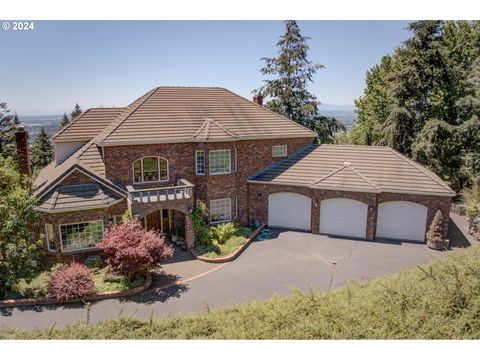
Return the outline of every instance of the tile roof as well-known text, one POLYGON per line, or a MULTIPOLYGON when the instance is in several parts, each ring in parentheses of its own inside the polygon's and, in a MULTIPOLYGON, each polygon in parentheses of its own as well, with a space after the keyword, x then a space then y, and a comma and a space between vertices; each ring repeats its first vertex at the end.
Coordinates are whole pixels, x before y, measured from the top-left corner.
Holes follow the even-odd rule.
POLYGON ((240 140, 254 138, 275 138, 316 137, 315 133, 224 88, 206 87, 159 87, 152 90, 137 101, 135 106, 130 106, 130 110, 117 117, 102 133, 99 145, 141 144, 150 143, 207 141, 221 141, 240 140))
POLYGON ((302 186, 313 188, 350 191, 415 193, 425 194, 455 196, 452 189, 436 175, 419 164, 388 147, 374 146, 330 145, 308 145, 286 159, 271 165, 249 178, 249 181, 277 184, 286 184, 302 186))
POLYGON ((38 205, 39 210, 47 212, 66 211, 71 211, 78 209, 101 207, 106 207, 122 199, 122 196, 103 185, 98 183, 93 183, 89 184, 85 184, 58 186, 43 197, 38 205))
POLYGON ((75 141, 88 141, 97 135, 110 123, 121 114, 124 108, 94 108, 87 110, 80 115, 73 121, 58 131, 52 136, 52 140, 59 142, 66 141, 70 142, 75 141))

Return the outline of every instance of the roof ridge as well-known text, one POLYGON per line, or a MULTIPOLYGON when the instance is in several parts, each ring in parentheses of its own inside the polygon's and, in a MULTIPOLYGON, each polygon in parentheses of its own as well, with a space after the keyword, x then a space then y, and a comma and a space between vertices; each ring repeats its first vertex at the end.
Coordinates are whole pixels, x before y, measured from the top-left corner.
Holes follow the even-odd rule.
POLYGON ((352 166, 349 164, 348 163, 347 167, 360 177, 371 185, 376 189, 381 189, 376 184, 365 176, 363 175, 357 170, 352 166))
POLYGON ((117 119, 112 121, 104 130, 105 130, 116 121, 118 121, 117 122, 111 130, 109 130, 107 134, 103 135, 103 129, 97 136, 93 138, 101 141, 99 142, 103 142, 106 139, 127 119, 142 105, 154 94, 158 91, 159 87, 156 87, 143 95, 138 99, 137 99, 125 108, 126 112, 128 108, 129 107, 138 100, 145 96, 145 99, 138 104, 129 112, 124 116, 123 114, 120 114, 117 119))
POLYGON ((344 164, 337 169, 329 173, 318 180, 315 181, 310 184, 310 186, 314 186, 324 180, 339 172, 348 166, 349 165, 344 164))
POLYGON ((269 109, 262 105, 260 105, 238 94, 237 94, 230 90, 225 88, 220 88, 254 105, 280 117, 298 126, 310 131, 315 134, 313 135, 317 137, 317 134, 313 132, 313 131, 298 123, 288 118, 269 109))
POLYGON ((454 191, 440 178, 435 174, 421 165, 414 161, 410 159, 404 155, 390 147, 386 147, 394 154, 401 159, 409 164, 414 167, 425 175, 447 190, 452 193, 454 193, 454 191))
POLYGON ((231 136, 236 138, 239 136, 235 132, 222 125, 213 119, 211 118, 210 117, 209 121, 226 133, 231 136))
POLYGON ((207 125, 208 119, 206 119, 201 125, 197 131, 196 131, 192 137, 193 138, 197 137, 207 125))

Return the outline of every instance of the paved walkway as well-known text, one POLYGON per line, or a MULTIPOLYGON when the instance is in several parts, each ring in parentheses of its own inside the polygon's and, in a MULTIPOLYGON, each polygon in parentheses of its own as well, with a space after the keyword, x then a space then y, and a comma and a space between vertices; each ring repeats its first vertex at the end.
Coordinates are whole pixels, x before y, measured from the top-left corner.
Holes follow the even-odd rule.
MULTIPOLYGON (((173 285, 162 290, 155 288, 141 295, 123 299, 114 299, 97 302, 91 305, 90 321, 95 322, 122 316, 127 317, 133 315, 140 318, 159 317, 166 314, 203 311, 206 307, 230 305, 258 299, 269 299, 274 294, 289 294, 294 289, 305 291, 312 289, 325 290, 343 285, 352 280, 364 280, 428 262, 433 258, 442 256, 446 253, 431 250, 422 244, 405 242, 379 241, 373 242, 343 239, 290 231, 280 231, 277 237, 269 240, 253 242, 245 252, 234 262, 220 265, 201 263, 193 259, 186 253, 180 255, 183 261, 171 262, 163 268, 169 275, 171 282, 181 279, 188 279, 185 283, 173 285)), ((48 306, 8 309, 0 309, 0 326, 23 328, 42 328, 67 324, 86 320, 87 314, 85 306, 77 304, 64 306, 48 306)), ((166 280, 156 279, 156 285, 163 285, 166 280)))

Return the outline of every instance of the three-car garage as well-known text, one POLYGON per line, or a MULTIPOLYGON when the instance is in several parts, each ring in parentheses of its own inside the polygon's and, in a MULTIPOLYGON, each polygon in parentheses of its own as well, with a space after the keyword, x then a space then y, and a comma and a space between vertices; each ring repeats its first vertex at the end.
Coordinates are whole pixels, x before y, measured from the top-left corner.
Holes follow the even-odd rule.
MULTIPOLYGON (((376 227, 376 238, 395 239, 424 242, 427 225, 427 216, 428 210, 426 206, 417 203, 406 201, 389 201, 378 204, 376 227)), ((334 236, 363 239, 367 238, 368 205, 360 201, 347 198, 332 198, 319 201, 320 206, 319 213, 319 233, 334 236)), ((307 196, 291 192, 270 193, 268 200, 268 226, 306 231, 312 231, 312 199, 307 196)))
POLYGON ((444 231, 447 236, 449 212, 453 190, 435 174, 390 148, 377 146, 324 145, 308 145, 285 160, 277 162, 249 178, 249 215, 251 219, 259 219, 270 226, 306 231, 330 236, 373 240, 383 238, 424 243, 428 229, 437 211, 442 213, 444 220, 444 231))

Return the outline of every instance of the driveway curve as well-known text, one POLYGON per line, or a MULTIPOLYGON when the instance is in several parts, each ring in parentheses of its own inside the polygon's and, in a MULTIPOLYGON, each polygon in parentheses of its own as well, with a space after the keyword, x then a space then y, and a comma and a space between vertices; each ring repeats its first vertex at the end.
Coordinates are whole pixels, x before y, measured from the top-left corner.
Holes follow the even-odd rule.
MULTIPOLYGON (((294 288, 304 292, 313 289, 325 290, 344 285, 350 281, 368 279, 425 263, 436 257, 442 256, 446 253, 430 250, 423 244, 395 241, 378 241, 372 242, 330 237, 299 232, 274 230, 272 239, 253 242, 239 258, 231 263, 221 265, 201 263, 184 255, 175 261, 165 265, 164 269, 167 275, 157 280, 153 289, 138 296, 100 301, 91 304, 89 314, 91 323, 123 316, 127 317, 132 315, 146 319, 152 316, 157 318, 167 314, 195 312, 209 308, 242 303, 247 301, 269 299, 275 294, 289 294, 294 288), (166 280, 175 284, 164 288, 166 280)), ((86 320, 87 314, 86 305, 73 305, 25 307, 9 309, 0 309, 0 327, 33 329, 34 328, 61 327, 67 324, 86 320)))

